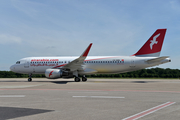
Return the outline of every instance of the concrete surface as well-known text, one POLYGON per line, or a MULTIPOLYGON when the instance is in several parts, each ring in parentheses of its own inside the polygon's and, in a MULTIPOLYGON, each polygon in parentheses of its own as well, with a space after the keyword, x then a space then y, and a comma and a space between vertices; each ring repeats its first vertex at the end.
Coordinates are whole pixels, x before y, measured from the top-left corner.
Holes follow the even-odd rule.
POLYGON ((5 119, 14 120, 118 120, 122 119, 127 120, 134 120, 130 116, 140 113, 144 114, 137 120, 180 120, 180 80, 176 79, 109 79, 93 79, 89 78, 87 82, 76 82, 72 79, 58 79, 54 80, 44 79, 36 79, 34 78, 32 82, 27 82, 26 78, 21 79, 13 78, 6 79, 0 79, 0 120, 7 120, 5 119), (173 103, 168 105, 164 105, 158 111, 158 106, 168 102, 173 103), (153 108, 149 114, 146 110, 153 108), (141 113, 145 111, 146 113, 141 113))

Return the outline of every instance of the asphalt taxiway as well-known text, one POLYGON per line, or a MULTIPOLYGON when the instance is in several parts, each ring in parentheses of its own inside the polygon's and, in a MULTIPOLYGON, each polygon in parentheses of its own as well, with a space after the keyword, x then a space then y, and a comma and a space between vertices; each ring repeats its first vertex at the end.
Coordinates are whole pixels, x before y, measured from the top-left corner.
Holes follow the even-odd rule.
POLYGON ((21 79, 17 78, 9 78, 5 79, 0 79, 0 120, 8 120, 6 119, 15 120, 51 120, 112 120, 131 120, 135 119, 142 120, 170 120, 179 120, 180 116, 180 80, 176 79, 93 79, 89 78, 87 82, 76 82, 72 79, 58 79, 54 80, 46 79, 38 79, 34 78, 32 82, 27 82, 26 78, 21 79))

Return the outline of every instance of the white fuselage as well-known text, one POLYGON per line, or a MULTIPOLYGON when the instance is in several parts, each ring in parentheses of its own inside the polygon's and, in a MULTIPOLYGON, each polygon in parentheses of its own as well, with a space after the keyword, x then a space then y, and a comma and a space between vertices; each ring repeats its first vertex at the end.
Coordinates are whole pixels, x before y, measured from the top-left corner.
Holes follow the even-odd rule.
POLYGON ((80 56, 72 57, 32 57, 24 58, 16 62, 16 64, 10 67, 11 71, 18 73, 29 74, 29 76, 28 81, 32 81, 31 75, 34 74, 45 74, 46 78, 52 79, 61 78, 70 78, 74 77, 75 81, 79 83, 80 79, 78 75, 82 75, 82 80, 83 82, 87 81, 87 79, 84 75, 91 74, 110 74, 123 73, 137 70, 146 68, 172 61, 168 58, 170 57, 166 56, 159 57, 164 39, 165 33, 166 33, 166 29, 157 29, 155 32, 146 42, 139 50, 139 51, 131 56, 89 56, 88 58, 88 54, 91 48, 92 44, 91 42, 88 47, 86 49, 80 56))
MULTIPOLYGON (((97 74, 116 73, 122 73, 137 70, 153 66, 165 63, 170 61, 170 58, 167 58, 163 60, 157 62, 149 63, 146 62, 147 60, 156 58, 158 57, 146 57, 126 56, 88 56, 84 61, 84 62, 82 66, 82 70, 80 70, 79 69, 78 74, 84 75, 89 74, 97 74)), ((47 68, 48 69, 60 69, 65 65, 78 58, 78 56, 73 56, 75 57, 30 57, 24 58, 20 60, 15 64, 10 67, 11 71, 18 73, 29 74, 44 74, 47 68)))

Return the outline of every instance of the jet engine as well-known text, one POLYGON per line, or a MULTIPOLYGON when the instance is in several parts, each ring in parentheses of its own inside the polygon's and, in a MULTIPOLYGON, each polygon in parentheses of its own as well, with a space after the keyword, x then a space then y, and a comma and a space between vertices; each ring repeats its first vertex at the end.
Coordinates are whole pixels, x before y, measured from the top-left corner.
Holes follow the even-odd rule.
POLYGON ((73 75, 68 71, 66 71, 59 69, 46 69, 45 74, 46 77, 50 79, 63 78, 61 77, 65 78, 63 77, 69 77, 73 75))

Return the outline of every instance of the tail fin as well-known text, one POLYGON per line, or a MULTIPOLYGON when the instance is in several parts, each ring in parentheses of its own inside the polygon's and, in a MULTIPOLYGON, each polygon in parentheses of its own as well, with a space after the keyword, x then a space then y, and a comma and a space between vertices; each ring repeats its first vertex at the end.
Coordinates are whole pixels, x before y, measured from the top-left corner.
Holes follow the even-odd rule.
POLYGON ((155 32, 148 40, 141 48, 136 54, 134 54, 135 56, 144 57, 158 57, 160 54, 161 50, 165 35, 167 29, 157 29, 155 32))

